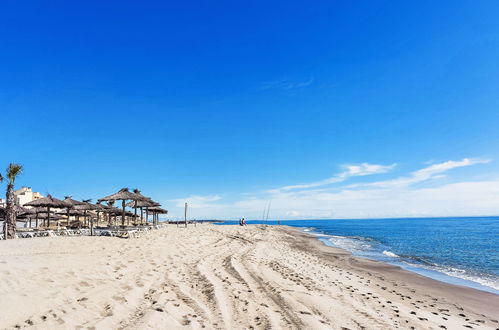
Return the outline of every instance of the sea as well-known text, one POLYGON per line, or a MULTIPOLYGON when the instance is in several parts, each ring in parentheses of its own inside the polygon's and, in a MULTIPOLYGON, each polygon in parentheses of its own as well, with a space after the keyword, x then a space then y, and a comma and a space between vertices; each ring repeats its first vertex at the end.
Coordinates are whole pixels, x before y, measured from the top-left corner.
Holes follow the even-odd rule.
MULTIPOLYGON (((399 266, 409 271, 441 281, 499 294, 499 217, 455 217, 451 218, 415 218, 381 219, 301 220, 280 221, 280 225, 285 225, 299 228, 303 231, 315 236, 319 240, 327 245, 344 249, 356 256, 380 261, 399 266)), ((278 225, 277 221, 247 221, 248 224, 259 224, 278 225)), ((237 224, 237 221, 226 221, 222 224, 237 224)))

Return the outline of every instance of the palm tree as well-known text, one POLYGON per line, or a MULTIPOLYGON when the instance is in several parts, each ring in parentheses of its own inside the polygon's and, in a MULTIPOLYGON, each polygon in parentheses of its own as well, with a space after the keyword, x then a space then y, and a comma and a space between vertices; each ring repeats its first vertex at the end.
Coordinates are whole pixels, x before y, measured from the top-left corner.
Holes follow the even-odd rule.
MULTIPOLYGON (((3 177, 0 173, 0 183, 4 182, 3 181, 3 177)), ((4 221, 5 223, 5 219, 4 217, 4 221)), ((4 226, 5 228, 5 225, 4 226)))
POLYGON ((7 169, 7 176, 9 180, 7 187, 6 196, 7 202, 5 215, 4 228, 5 239, 11 238, 15 238, 16 230, 16 214, 15 207, 14 184, 17 176, 21 174, 23 169, 22 165, 13 163, 10 163, 7 169))

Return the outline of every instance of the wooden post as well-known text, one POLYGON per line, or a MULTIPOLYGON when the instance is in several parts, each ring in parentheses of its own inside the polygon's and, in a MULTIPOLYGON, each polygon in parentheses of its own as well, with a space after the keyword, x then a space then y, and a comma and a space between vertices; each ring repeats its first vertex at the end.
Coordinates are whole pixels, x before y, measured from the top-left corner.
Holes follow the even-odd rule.
POLYGON ((122 200, 122 225, 124 228, 126 219, 125 214, 125 200, 122 200))
POLYGON ((187 209, 188 205, 186 201, 185 205, 184 218, 185 228, 187 228, 187 209))
POLYGON ((47 224, 47 227, 50 227, 50 207, 47 207, 47 220, 48 218, 47 222, 48 220, 47 224))

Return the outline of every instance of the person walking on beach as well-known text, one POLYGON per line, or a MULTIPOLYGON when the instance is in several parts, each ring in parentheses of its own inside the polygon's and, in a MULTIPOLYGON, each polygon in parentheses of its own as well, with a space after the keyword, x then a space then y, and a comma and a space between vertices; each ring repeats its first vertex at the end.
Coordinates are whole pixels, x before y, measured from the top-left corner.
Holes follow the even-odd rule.
POLYGON ((246 223, 244 218, 241 219, 241 224, 242 226, 246 226, 246 223))

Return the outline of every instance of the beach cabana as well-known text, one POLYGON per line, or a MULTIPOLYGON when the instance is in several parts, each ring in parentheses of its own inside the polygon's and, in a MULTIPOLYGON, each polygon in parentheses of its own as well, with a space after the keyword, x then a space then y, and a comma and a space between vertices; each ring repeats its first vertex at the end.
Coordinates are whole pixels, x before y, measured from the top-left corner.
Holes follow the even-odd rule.
POLYGON ((124 188, 122 189, 116 193, 102 198, 97 201, 116 201, 121 200, 122 202, 122 226, 126 225, 125 224, 125 217, 126 213, 125 209, 127 200, 128 201, 136 201, 147 200, 147 197, 144 197, 143 195, 130 192, 128 188, 124 188))
MULTIPOLYGON (((53 208, 66 208, 67 204, 61 200, 57 199, 53 197, 50 194, 46 197, 34 200, 25 204, 25 206, 41 207, 45 207, 47 210, 47 214, 50 214, 50 209, 53 208)), ((50 226, 50 217, 47 218, 48 222, 47 225, 50 226)))

